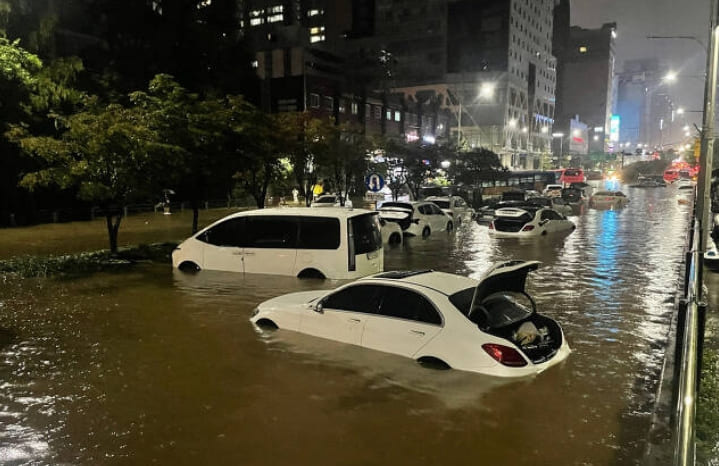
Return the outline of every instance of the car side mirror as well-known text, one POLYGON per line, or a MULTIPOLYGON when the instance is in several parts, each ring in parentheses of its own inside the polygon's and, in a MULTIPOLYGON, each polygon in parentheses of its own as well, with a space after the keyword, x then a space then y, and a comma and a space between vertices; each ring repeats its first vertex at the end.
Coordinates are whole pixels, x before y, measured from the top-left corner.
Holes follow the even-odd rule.
POLYGON ((323 303, 324 302, 320 301, 314 306, 313 310, 318 313, 321 314, 323 314, 324 313, 323 308, 323 303))

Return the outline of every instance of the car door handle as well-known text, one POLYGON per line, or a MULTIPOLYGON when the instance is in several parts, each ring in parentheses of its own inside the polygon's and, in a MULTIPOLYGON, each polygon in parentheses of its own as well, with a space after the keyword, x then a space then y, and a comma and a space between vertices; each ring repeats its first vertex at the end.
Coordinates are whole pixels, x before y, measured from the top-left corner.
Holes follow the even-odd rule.
POLYGON ((410 330, 410 332, 419 336, 424 336, 425 334, 425 332, 417 330, 410 330))
POLYGON ((359 319, 353 318, 349 318, 348 321, 352 323, 359 323, 362 321, 359 319))
POLYGON ((244 252, 243 254, 247 256, 253 256, 256 254, 253 252, 244 252))
POLYGON ((233 252, 232 254, 234 255, 241 256, 243 255, 243 252, 233 252))

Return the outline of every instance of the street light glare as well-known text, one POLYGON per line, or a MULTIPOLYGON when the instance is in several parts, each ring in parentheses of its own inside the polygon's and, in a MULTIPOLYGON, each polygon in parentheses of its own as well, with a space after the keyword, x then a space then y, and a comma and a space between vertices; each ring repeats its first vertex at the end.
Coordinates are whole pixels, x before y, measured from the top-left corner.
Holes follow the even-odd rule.
POLYGON ((557 132, 552 134, 553 137, 558 138, 564 137, 564 133, 560 132, 557 132))
POLYGON ((669 82, 673 82, 676 81, 677 77, 677 73, 673 71, 669 71, 665 76, 665 78, 664 79, 669 82))
POLYGON ((677 114, 682 115, 680 114, 684 114, 684 109, 682 108, 678 108, 677 110, 677 114))
POLYGON ((508 121, 508 126, 512 128, 516 127, 517 123, 517 119, 513 118, 508 121))
POLYGON ((480 97, 490 98, 493 97, 495 90, 495 84, 493 83, 486 82, 481 84, 479 93, 480 97))

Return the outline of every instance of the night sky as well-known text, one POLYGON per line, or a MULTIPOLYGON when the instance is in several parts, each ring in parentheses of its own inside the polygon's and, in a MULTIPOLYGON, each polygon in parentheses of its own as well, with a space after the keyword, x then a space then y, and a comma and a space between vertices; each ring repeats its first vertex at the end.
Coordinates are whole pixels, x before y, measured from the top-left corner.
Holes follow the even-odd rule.
MULTIPOLYGON (((572 24, 589 28, 595 28, 606 22, 617 22, 617 35, 616 49, 618 70, 621 70, 622 61, 626 59, 657 57, 666 61, 671 68, 689 76, 703 75, 706 61, 706 54, 699 44, 690 40, 650 40, 645 37, 649 35, 694 35, 706 44, 708 37, 709 0, 572 0, 572 24)), ((686 77, 674 84, 674 99, 680 106, 690 110, 702 110, 703 80, 686 77)), ((701 114, 691 114, 691 119, 701 122, 701 114)))

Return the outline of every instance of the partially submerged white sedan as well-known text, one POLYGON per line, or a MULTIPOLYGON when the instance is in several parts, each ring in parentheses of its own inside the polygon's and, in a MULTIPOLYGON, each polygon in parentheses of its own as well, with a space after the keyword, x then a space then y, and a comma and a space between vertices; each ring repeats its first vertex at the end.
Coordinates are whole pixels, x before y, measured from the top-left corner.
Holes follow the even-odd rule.
POLYGON ((275 298, 260 304, 253 312, 251 321, 260 328, 277 328, 290 330, 412 358, 419 362, 503 377, 517 377, 536 374, 566 359, 571 351, 560 327, 556 321, 537 313, 535 302, 525 291, 526 278, 529 272, 538 268, 539 262, 510 261, 494 266, 480 281, 456 275, 428 270, 387 272, 358 280, 333 290, 321 290, 293 293, 275 298))
POLYGON ((563 215, 549 208, 533 205, 502 208, 495 211, 495 219, 489 224, 489 234, 495 237, 514 238, 545 236, 551 234, 573 231, 577 227, 563 215))

